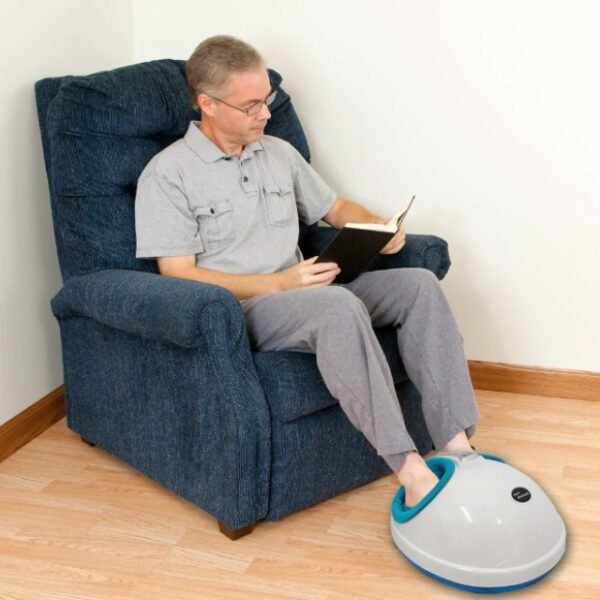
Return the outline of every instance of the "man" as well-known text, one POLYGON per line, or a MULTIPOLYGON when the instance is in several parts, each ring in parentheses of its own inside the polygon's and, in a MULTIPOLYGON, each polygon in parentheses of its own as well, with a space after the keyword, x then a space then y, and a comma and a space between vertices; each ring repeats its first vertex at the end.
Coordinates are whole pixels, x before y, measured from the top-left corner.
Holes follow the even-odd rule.
MULTIPOLYGON (((372 327, 390 325, 396 327, 400 354, 409 376, 421 393, 425 420, 437 450, 470 451, 469 439, 479 417, 458 330, 437 280, 428 270, 402 269, 365 273, 347 285, 330 285, 340 270, 335 263, 315 263, 316 257, 304 259, 297 248, 298 216, 308 225, 322 219, 338 229, 348 222, 387 222, 359 204, 338 198, 289 143, 264 134, 273 95, 264 61, 254 48, 235 38, 218 35, 199 44, 187 63, 187 78, 193 102, 201 111, 202 121, 191 123, 185 137, 152 158, 139 179, 136 203, 137 257, 157 257, 160 274, 219 285, 233 292, 241 302, 251 340, 256 349, 313 352, 326 385, 354 426, 358 428, 395 472, 406 493, 406 505, 414 506, 437 484, 437 478, 417 452, 404 423, 387 362, 372 327)), ((394 254, 404 246, 405 233, 402 228, 381 252, 394 254)))

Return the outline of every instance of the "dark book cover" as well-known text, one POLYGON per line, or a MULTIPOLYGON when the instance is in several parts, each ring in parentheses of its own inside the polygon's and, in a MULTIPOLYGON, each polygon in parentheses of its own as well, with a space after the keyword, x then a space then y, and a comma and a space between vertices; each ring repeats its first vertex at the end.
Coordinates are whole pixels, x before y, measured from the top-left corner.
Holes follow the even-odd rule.
POLYGON ((366 270, 370 262, 395 234, 390 232, 344 227, 320 255, 316 262, 336 262, 341 270, 333 283, 348 283, 354 279, 361 273, 366 270))

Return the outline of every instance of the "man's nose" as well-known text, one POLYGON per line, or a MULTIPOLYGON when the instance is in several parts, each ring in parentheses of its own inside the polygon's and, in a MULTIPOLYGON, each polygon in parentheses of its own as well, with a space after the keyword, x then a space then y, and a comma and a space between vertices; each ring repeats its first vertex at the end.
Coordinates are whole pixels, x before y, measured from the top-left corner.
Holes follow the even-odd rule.
POLYGON ((259 117, 262 119, 267 120, 271 117, 271 113, 266 103, 263 103, 263 104, 259 113, 259 117))

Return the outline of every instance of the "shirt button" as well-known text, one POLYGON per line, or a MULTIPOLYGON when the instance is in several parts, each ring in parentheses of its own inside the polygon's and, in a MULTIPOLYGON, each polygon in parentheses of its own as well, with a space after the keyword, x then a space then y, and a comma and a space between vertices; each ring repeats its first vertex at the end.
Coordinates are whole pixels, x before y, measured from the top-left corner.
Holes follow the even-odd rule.
POLYGON ((214 208, 210 208, 210 213, 212 214, 216 213, 215 212, 214 208))
POLYGON ((248 177, 246 176, 244 176, 243 181, 246 182, 248 181, 248 177))

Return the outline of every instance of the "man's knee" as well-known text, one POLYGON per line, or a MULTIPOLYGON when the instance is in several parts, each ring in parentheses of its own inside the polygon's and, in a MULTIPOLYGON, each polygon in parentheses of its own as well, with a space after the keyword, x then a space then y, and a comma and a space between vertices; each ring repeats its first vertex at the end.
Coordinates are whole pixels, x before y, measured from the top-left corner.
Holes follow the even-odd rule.
POLYGON ((368 313, 364 304, 354 293, 343 287, 334 285, 323 288, 324 292, 319 295, 319 307, 322 314, 326 314, 331 318, 346 318, 349 316, 368 313))
POLYGON ((390 279, 395 283, 393 284, 402 287, 411 286, 417 289, 432 289, 436 291, 440 289, 439 281, 434 273, 427 269, 421 268, 404 268, 391 270, 387 273, 393 273, 393 275, 390 279))

